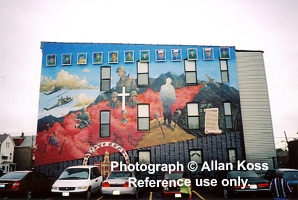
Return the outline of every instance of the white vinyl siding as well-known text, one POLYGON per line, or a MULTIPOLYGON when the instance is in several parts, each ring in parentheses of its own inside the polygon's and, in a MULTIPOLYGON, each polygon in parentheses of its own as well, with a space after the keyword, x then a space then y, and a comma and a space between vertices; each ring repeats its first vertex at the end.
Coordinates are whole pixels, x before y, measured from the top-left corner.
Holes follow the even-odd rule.
POLYGON ((241 108, 242 116, 245 147, 246 159, 248 163, 269 163, 269 168, 273 168, 273 163, 272 156, 275 156, 275 150, 273 130, 271 116, 265 70, 263 58, 263 52, 257 51, 236 51, 236 59, 238 74, 241 108))

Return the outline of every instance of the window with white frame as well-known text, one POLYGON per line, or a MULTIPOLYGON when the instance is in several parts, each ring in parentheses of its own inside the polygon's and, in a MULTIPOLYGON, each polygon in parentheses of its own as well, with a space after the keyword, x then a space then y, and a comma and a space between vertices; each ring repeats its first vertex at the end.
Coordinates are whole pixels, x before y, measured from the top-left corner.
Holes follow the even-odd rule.
POLYGON ((100 90, 103 91, 109 91, 111 87, 111 67, 109 66, 102 66, 101 69, 100 86, 100 90))
POLYGON ((137 111, 138 125, 137 123, 138 129, 139 130, 149 130, 150 128, 150 118, 149 120, 150 114, 150 108, 149 104, 138 104, 137 107, 138 108, 137 111))
POLYGON ((229 81, 228 66, 228 60, 220 60, 220 64, 221 78, 221 82, 224 83, 228 83, 229 81))
POLYGON ((187 103, 187 119, 188 129, 199 129, 199 103, 187 103))
POLYGON ((227 129, 231 129, 232 127, 232 118, 231 103, 229 102, 224 102, 224 110, 225 122, 225 126, 227 129))
POLYGON ((196 61, 191 61, 186 59, 184 60, 185 76, 185 80, 186 84, 197 84, 197 74, 196 65, 196 61))
POLYGON ((138 60, 137 65, 137 85, 140 86, 148 86, 149 84, 149 63, 147 62, 139 62, 138 60))
POLYGON ((100 111, 100 137, 102 138, 106 137, 110 137, 110 111, 100 111))

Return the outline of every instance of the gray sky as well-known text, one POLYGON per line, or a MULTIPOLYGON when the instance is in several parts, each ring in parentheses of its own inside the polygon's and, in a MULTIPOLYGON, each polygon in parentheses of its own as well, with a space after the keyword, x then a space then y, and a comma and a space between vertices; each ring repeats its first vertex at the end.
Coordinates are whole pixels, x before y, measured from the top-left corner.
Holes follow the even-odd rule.
POLYGON ((55 42, 78 42, 111 43, 171 44, 229 46, 235 46, 237 50, 263 50, 267 79, 275 140, 277 147, 285 147, 284 131, 286 131, 289 140, 297 138, 298 126, 298 95, 296 83, 298 72, 295 68, 298 52, 298 1, 292 0, 216 0, 210 1, 202 0, 162 0, 141 1, 137 0, 113 0, 109 1, 97 0, 53 0, 49 1, 37 0, 0 0, 0 102, 0 134, 20 135, 23 131, 27 136, 36 134, 42 53, 40 47, 40 41, 55 42))

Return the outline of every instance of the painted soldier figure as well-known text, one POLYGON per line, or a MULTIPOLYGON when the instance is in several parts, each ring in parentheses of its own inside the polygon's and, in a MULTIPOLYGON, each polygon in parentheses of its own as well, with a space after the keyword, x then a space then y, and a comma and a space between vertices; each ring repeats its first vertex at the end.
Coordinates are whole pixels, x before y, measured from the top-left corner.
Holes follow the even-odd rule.
POLYGON ((127 117, 128 113, 124 108, 121 112, 121 121, 124 125, 125 124, 128 122, 128 118, 127 117))
POLYGON ((118 82, 116 84, 115 91, 119 93, 122 92, 122 88, 124 85, 125 89, 125 92, 129 93, 130 92, 133 90, 138 91, 138 89, 136 83, 134 79, 126 75, 126 70, 123 66, 119 66, 116 71, 118 74, 120 78, 118 82))
POLYGON ((76 118, 77 121, 78 119, 78 124, 75 125, 76 128, 78 128, 82 129, 90 125, 91 123, 90 116, 88 112, 87 113, 86 108, 82 108, 82 112, 79 114, 78 115, 76 118))
POLYGON ((52 146, 57 146, 55 147, 59 148, 59 140, 57 136, 57 132, 55 131, 53 134, 53 136, 49 136, 48 139, 48 144, 52 146))
POLYGON ((136 100, 137 94, 137 93, 134 89, 132 92, 131 90, 129 101, 125 104, 128 106, 132 108, 134 108, 140 103, 136 100))
POLYGON ((113 92, 111 95, 111 99, 110 102, 107 103, 108 106, 112 108, 116 108, 120 106, 121 104, 121 103, 118 99, 118 93, 117 92, 113 92))

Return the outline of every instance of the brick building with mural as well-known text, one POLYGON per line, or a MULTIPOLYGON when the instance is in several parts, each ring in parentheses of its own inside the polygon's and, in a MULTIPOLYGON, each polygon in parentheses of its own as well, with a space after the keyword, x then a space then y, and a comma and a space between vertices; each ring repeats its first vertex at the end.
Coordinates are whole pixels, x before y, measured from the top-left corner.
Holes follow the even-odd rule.
MULTIPOLYGON (((221 163, 234 163, 245 160, 249 163, 266 163, 272 168, 275 152, 273 133, 266 77, 262 51, 236 50, 234 46, 167 45, 158 44, 121 44, 41 42, 42 63, 39 104, 35 162, 36 169, 50 176, 58 176, 66 167, 74 165, 102 163, 107 152, 111 161, 120 161, 128 163, 162 164, 181 163, 186 167, 190 161, 195 161, 200 167, 194 172, 189 173, 192 178, 209 177, 209 172, 200 170, 204 162, 210 163, 216 160, 221 163)), ((161 172, 157 172, 150 177, 156 180, 161 176, 161 172)))

